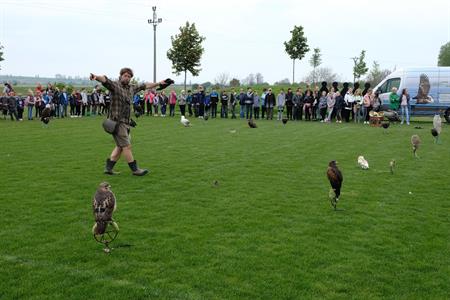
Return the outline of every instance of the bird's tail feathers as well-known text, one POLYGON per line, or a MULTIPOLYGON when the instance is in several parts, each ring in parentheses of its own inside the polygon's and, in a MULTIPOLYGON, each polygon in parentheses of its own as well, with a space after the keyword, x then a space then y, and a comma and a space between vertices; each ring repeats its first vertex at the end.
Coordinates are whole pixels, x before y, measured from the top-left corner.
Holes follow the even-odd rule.
POLYGON ((104 234, 106 230, 107 222, 103 221, 97 221, 96 224, 97 225, 94 229, 94 234, 104 234))

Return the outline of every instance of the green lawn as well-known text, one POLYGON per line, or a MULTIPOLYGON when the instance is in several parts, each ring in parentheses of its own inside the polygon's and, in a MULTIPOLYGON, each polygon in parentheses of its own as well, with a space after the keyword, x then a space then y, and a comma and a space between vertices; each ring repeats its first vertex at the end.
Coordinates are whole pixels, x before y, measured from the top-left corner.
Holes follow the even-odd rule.
POLYGON ((0 196, 0 299, 337 299, 445 299, 450 297, 450 154, 450 129, 444 125, 441 145, 434 144, 430 133, 431 123, 420 123, 423 129, 393 124, 385 135, 383 129, 353 124, 289 123, 285 126, 275 121, 257 121, 259 128, 250 130, 241 120, 194 120, 191 128, 182 128, 178 118, 141 118, 132 133, 134 152, 140 166, 151 168, 151 173, 144 177, 132 176, 125 161, 119 161, 116 168, 122 174, 111 177, 103 174, 104 162, 113 147, 112 138, 103 132, 100 117, 54 120, 47 129, 37 121, 15 122, 0 120, 1 191, 0 196), (111 254, 105 254, 90 233, 93 222, 91 200, 98 184, 106 179, 110 183, 119 203, 115 216, 121 230, 111 254), (325 174, 328 162, 337 159, 345 179, 338 211, 333 211, 328 198, 329 184, 325 174), (410 143, 411 134, 420 134, 422 141, 418 159, 413 158, 410 143), (361 153, 369 160, 370 170, 364 171, 358 168, 356 160, 361 153), (395 175, 389 174, 389 161, 395 157, 397 164, 395 175))

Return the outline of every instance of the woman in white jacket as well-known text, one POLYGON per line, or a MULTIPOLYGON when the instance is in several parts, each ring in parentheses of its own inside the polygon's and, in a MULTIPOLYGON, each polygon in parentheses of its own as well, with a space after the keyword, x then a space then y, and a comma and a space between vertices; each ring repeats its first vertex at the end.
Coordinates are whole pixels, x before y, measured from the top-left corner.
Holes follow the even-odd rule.
POLYGON ((351 88, 349 88, 344 98, 344 108, 343 110, 345 122, 349 122, 349 120, 350 114, 353 109, 353 105, 355 100, 353 94, 353 89, 351 88))

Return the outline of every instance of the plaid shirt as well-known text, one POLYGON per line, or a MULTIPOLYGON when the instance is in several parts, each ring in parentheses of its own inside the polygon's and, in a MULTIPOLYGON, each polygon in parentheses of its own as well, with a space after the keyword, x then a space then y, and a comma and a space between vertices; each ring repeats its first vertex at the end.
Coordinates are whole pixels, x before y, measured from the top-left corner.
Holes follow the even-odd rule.
POLYGON ((134 95, 139 92, 146 89, 146 85, 144 83, 139 85, 132 85, 134 84, 124 85, 117 81, 112 81, 106 77, 106 82, 101 84, 111 92, 111 105, 109 114, 108 118, 113 119, 111 120, 122 122, 129 125, 130 117, 132 100, 134 95))

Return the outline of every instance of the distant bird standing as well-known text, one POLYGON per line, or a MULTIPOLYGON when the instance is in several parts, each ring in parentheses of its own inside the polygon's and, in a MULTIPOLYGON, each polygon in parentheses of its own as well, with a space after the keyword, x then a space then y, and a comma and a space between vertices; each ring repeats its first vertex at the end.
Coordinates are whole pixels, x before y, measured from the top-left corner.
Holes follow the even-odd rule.
POLYGON ((257 126, 255 122, 254 123, 253 119, 249 119, 251 120, 248 120, 248 124, 250 128, 257 128, 257 126))
POLYGON ((416 153, 420 145, 421 141, 419 136, 417 135, 412 135, 411 139, 411 143, 413 148, 413 153, 416 158, 418 158, 417 153, 416 153))
POLYGON ((333 193, 332 194, 330 190, 330 197, 331 203, 335 210, 336 210, 336 206, 338 201, 339 201, 340 192, 343 180, 343 176, 340 170, 339 170, 337 166, 337 162, 333 160, 334 161, 330 161, 328 167, 327 172, 327 176, 332 188, 333 193))
POLYGON ((184 125, 182 126, 188 127, 192 126, 191 125, 190 121, 182 115, 181 118, 180 122, 184 125))
POLYGON ((396 166, 396 161, 393 159, 392 159, 389 164, 390 168, 391 175, 392 174, 394 174, 395 164, 396 166))
POLYGON ((285 124, 288 122, 288 118, 282 118, 282 123, 285 124))
POLYGON ((431 131, 432 134, 435 138, 435 143, 439 143, 439 139, 442 129, 442 120, 439 114, 436 114, 433 119, 433 128, 431 131))
POLYGON ((357 161, 359 166, 364 170, 365 170, 369 169, 369 165, 367 160, 366 160, 362 155, 358 157, 357 161))

